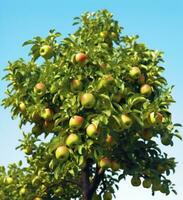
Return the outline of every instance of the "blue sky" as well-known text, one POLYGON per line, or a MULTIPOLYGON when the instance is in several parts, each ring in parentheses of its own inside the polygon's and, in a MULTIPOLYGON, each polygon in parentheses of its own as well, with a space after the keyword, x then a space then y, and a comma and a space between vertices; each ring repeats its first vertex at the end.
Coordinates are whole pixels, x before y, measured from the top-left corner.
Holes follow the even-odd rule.
MULTIPOLYGON (((45 37, 49 29, 53 28, 65 35, 73 31, 72 23, 73 17, 77 16, 86 11, 94 11, 105 8, 112 12, 116 18, 124 28, 124 34, 138 34, 141 41, 145 43, 151 48, 161 50, 165 52, 165 65, 166 70, 165 75, 170 85, 175 85, 173 95, 177 103, 171 107, 173 114, 173 121, 183 123, 183 116, 182 118, 183 108, 182 104, 183 94, 182 84, 183 64, 183 0, 137 0, 76 0, 54 0, 50 1, 46 0, 33 0, 29 1, 21 0, 8 0, 0 2, 0 78, 4 75, 3 69, 7 64, 7 60, 14 60, 20 57, 27 59, 28 48, 22 48, 21 46, 24 41, 38 35, 45 37)), ((183 200, 182 186, 183 172, 182 142, 176 140, 174 148, 163 148, 172 156, 177 157, 178 164, 177 171, 172 179, 177 186, 178 196, 171 195, 167 197, 157 193, 156 197, 151 197, 151 192, 141 188, 134 188, 130 186, 129 180, 120 184, 120 191, 117 192, 117 200, 123 199, 128 200, 136 199, 137 200, 152 200, 183 200)), ((6 165, 11 162, 17 161, 23 158, 23 153, 14 150, 18 143, 18 139, 22 138, 18 126, 18 120, 12 121, 9 110, 5 110, 0 106, 0 118, 1 122, 0 127, 0 165, 6 165)), ((4 98, 4 92, 6 83, 0 80, 0 99, 4 98)))

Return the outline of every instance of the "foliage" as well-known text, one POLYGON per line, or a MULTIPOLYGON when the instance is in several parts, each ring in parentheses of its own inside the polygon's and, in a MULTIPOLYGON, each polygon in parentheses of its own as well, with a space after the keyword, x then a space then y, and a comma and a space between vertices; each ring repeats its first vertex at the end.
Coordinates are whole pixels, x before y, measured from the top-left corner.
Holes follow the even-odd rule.
POLYGON ((171 182, 167 177, 175 168, 176 164, 175 159, 162 152, 157 141, 161 140, 162 144, 173 146, 173 140, 174 136, 181 138, 176 129, 181 124, 173 124, 169 107, 174 101, 171 95, 172 87, 168 86, 166 79, 162 75, 164 69, 161 65, 163 61, 161 52, 150 49, 144 44, 138 42, 138 36, 121 36, 122 29, 107 10, 102 10, 94 13, 87 13, 75 18, 74 25, 79 25, 79 30, 58 42, 58 38, 62 35, 51 29, 47 38, 35 37, 31 40, 27 41, 22 46, 31 45, 30 55, 32 59, 27 62, 22 59, 12 62, 6 67, 7 75, 3 78, 9 82, 6 92, 6 97, 3 101, 3 106, 11 108, 13 118, 20 117, 20 126, 31 123, 32 130, 28 133, 24 133, 19 148, 25 152, 28 166, 22 168, 22 163, 10 165, 7 172, 4 167, 0 167, 0 199, 22 200, 43 199, 74 199, 78 198, 93 199, 111 198, 110 194, 115 195, 115 189, 118 189, 118 183, 129 175, 132 179, 132 184, 138 187, 143 179, 143 185, 147 186, 146 182, 149 181, 152 192, 159 191, 167 195, 172 191, 176 193, 171 182), (66 139, 72 133, 76 134, 79 139, 69 141, 73 145, 67 147, 70 155, 59 159, 55 155, 56 150, 61 146, 66 146, 66 139), (72 116, 76 117, 80 116, 83 121, 70 122, 72 116), (90 131, 86 133, 87 127, 92 124, 90 131), (93 95, 87 97, 88 93, 93 95), (7 182, 10 177, 12 181, 7 182))

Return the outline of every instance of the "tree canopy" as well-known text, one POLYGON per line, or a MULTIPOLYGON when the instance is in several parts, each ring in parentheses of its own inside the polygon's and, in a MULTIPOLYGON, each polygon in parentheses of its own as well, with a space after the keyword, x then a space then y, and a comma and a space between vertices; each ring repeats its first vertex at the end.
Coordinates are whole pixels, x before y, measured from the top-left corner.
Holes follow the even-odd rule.
POLYGON ((4 79, 9 81, 6 92, 6 97, 2 103, 5 108, 10 107, 13 118, 20 117, 20 128, 25 125, 29 125, 32 129, 27 133, 23 132, 23 137, 18 148, 24 151, 27 163, 10 164, 8 168, 0 167, 0 200, 44 200, 51 199, 56 200, 83 199, 87 200, 96 199, 110 200, 115 194, 115 190, 120 188, 117 183, 131 175, 131 185, 136 186, 141 186, 151 189, 153 195, 157 190, 168 195, 171 191, 176 192, 168 175, 175 170, 176 163, 174 158, 161 151, 159 140, 163 145, 173 146, 173 140, 175 136, 181 139, 176 127, 181 125, 172 123, 172 117, 169 107, 174 101, 171 95, 172 86, 169 86, 162 74, 164 72, 162 52, 150 49, 144 44, 138 42, 138 36, 126 36, 122 34, 123 29, 107 10, 102 10, 92 13, 86 12, 80 17, 74 18, 74 25, 78 27, 75 32, 60 40, 61 34, 51 29, 46 39, 39 36, 25 42, 23 46, 30 45, 29 60, 20 59, 9 63, 6 69, 7 73, 4 79))

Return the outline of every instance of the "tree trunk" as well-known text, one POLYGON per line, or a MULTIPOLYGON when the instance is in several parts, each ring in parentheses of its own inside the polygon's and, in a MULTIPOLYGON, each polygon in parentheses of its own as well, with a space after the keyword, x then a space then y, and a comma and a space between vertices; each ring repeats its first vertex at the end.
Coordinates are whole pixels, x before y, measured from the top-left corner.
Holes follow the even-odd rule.
POLYGON ((82 184, 83 196, 83 200, 92 200, 93 195, 96 191, 104 175, 104 171, 102 170, 97 166, 96 168, 95 177, 94 175, 93 180, 91 183, 89 179, 90 177, 90 171, 92 166, 92 162, 91 160, 87 160, 85 165, 83 169, 82 168, 81 178, 82 184))

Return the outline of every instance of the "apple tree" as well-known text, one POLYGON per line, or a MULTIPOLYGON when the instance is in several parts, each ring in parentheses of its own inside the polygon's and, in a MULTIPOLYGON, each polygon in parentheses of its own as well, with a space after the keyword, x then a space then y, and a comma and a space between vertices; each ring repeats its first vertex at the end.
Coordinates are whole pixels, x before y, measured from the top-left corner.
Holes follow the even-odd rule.
POLYGON ((29 60, 20 59, 9 63, 6 69, 7 75, 3 78, 9 82, 6 92, 6 96, 2 103, 5 108, 11 108, 12 118, 19 117, 21 130, 27 124, 31 130, 23 133, 18 148, 24 152, 27 163, 23 165, 21 161, 16 164, 10 164, 8 168, 0 167, 0 200, 46 200, 50 199, 57 200, 81 199, 86 200, 98 199, 111 200, 115 195, 115 190, 119 188, 118 183, 127 177, 131 176, 131 184, 136 187, 141 185, 145 188, 150 188, 153 195, 157 191, 167 194, 175 192, 172 182, 168 179, 168 175, 175 170, 176 163, 174 158, 169 156, 160 149, 161 145, 172 146, 174 137, 181 138, 176 127, 181 125, 172 123, 172 117, 169 107, 174 101, 171 95, 172 87, 168 86, 166 79, 162 75, 164 70, 162 52, 149 49, 145 44, 138 42, 138 36, 126 36, 121 34, 123 29, 107 10, 103 10, 93 13, 86 12, 80 17, 74 18, 74 24, 78 27, 75 32, 60 40, 61 34, 51 29, 47 38, 35 37, 22 45, 30 45, 29 60))

